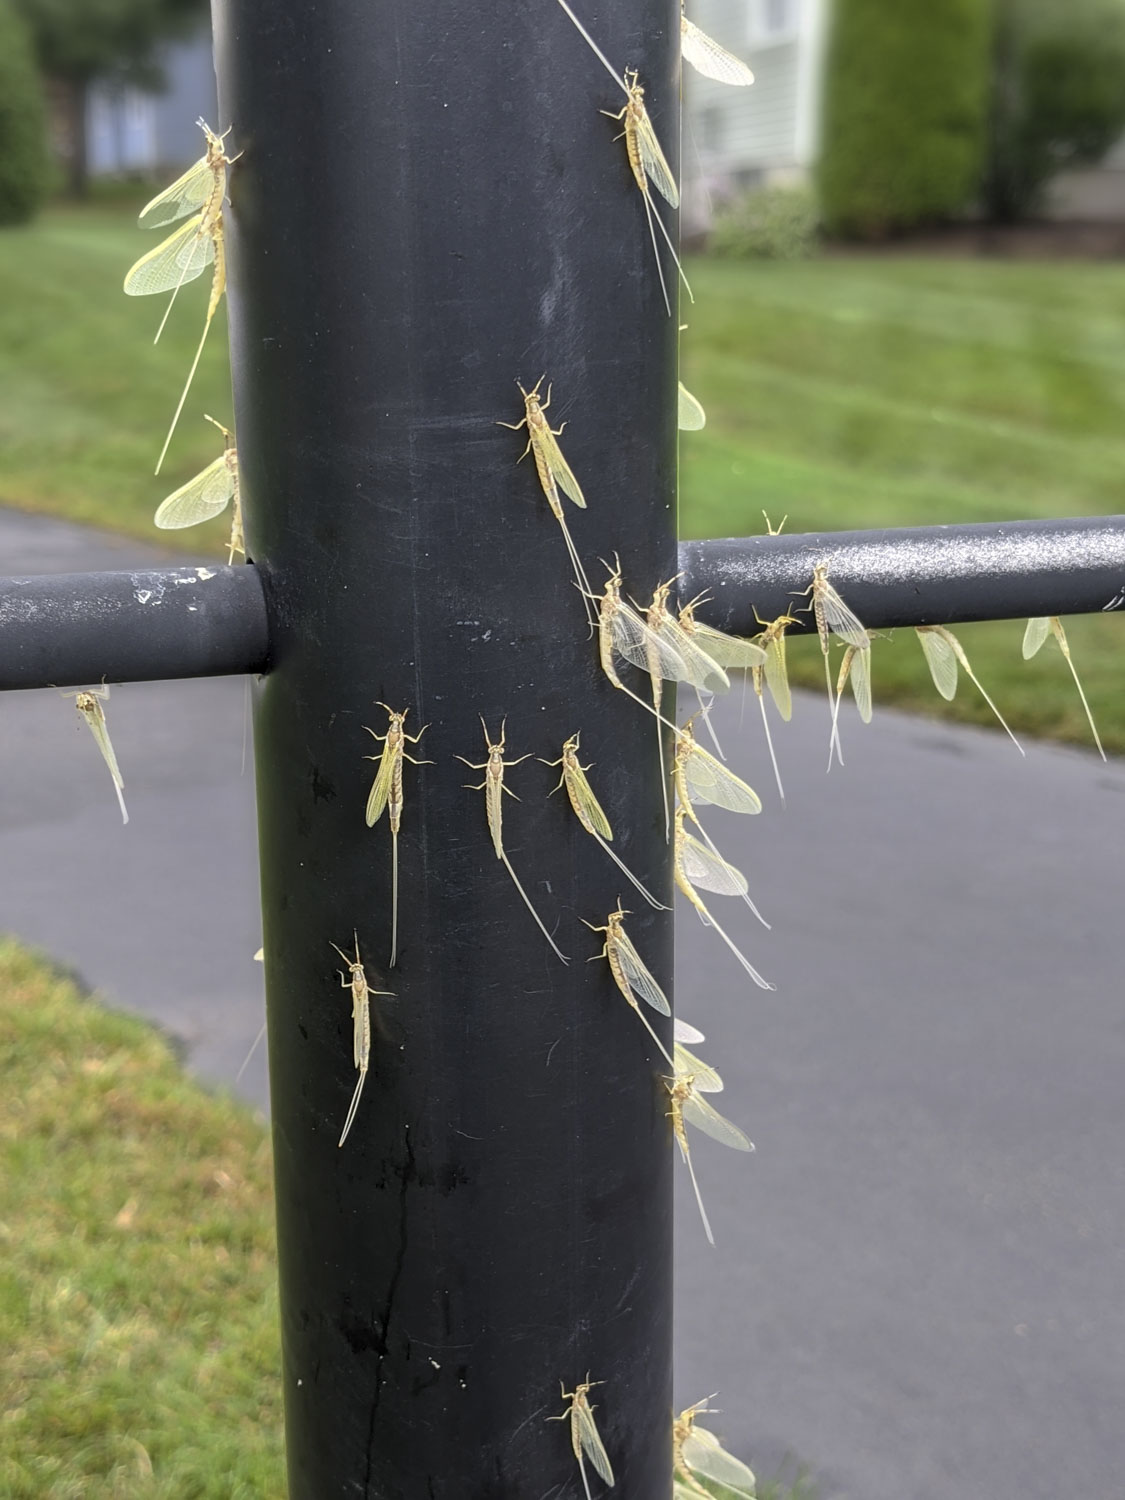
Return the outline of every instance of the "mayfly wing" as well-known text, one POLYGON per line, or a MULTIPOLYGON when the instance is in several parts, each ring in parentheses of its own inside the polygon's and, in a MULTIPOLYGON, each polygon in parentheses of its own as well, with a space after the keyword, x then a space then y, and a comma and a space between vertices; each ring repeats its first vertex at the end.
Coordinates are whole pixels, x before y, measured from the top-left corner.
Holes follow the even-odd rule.
POLYGON ((754 1145, 739 1128, 720 1114, 704 1099, 698 1096, 695 1090, 697 1086, 693 1083, 682 1102, 683 1118, 716 1141, 737 1150, 754 1151, 754 1145))
POLYGON ((580 1447, 604 1482, 611 1487, 616 1484, 611 1464, 597 1429, 589 1404, 584 1399, 575 1402, 574 1413, 574 1420, 580 1447))
POLYGON ((753 83, 754 75, 745 63, 721 46, 682 14, 681 21, 681 47, 683 58, 702 75, 715 81, 735 86, 747 86, 753 83))
POLYGON ((871 722, 873 712, 870 665, 870 648, 856 648, 853 653, 850 670, 850 679, 853 694, 861 720, 865 723, 871 722))
POLYGON ((756 1482, 753 1472, 739 1460, 727 1452, 709 1431, 693 1425, 692 1431, 685 1439, 681 1450, 683 1458, 690 1469, 734 1491, 739 1500, 744 1496, 753 1500, 756 1482))
POLYGON ((217 459, 163 501, 155 512, 154 523, 160 529, 178 529, 192 526, 218 515, 224 510, 234 493, 235 485, 234 475, 224 455, 217 459))
POLYGON ((720 1075, 715 1069, 691 1052, 678 1039, 673 1046, 675 1072, 692 1075, 693 1086, 701 1092, 723 1092, 724 1085, 720 1075))
POLYGON ((534 441, 541 447, 545 463, 558 486, 572 501, 577 507, 586 508, 586 502, 582 491, 569 465, 563 456, 556 437, 545 420, 543 426, 537 430, 534 441))
POLYGON ((694 431, 704 429, 706 422, 706 415, 700 401, 679 381, 678 390, 678 426, 680 430, 694 431))
POLYGON ((199 214, 189 220, 166 239, 135 262, 125 276, 124 293, 133 296, 151 295, 176 289, 183 283, 198 278, 215 257, 214 239, 203 224, 203 216, 199 214))
POLYGON ((678 836, 680 843, 680 861, 684 873, 691 884, 717 894, 745 899, 748 892, 748 883, 741 871, 713 852, 684 829, 678 836))
POLYGON ((584 770, 575 762, 568 772, 568 790, 571 794, 579 820, 590 830, 606 841, 612 841, 613 835, 612 828, 592 789, 584 770))
POLYGON ((665 680, 689 682, 691 677, 689 668, 678 651, 649 628, 631 606, 621 601, 611 619, 610 629, 614 648, 626 661, 648 674, 654 660, 658 665, 660 674, 665 680))
POLYGON ((956 693, 958 677, 957 657, 947 638, 934 627, 916 627, 916 632, 934 683, 940 695, 948 701, 952 701, 956 693))
POLYGON ((847 643, 859 649, 865 649, 869 644, 869 636, 865 627, 828 580, 822 576, 816 587, 818 600, 829 630, 847 643))
POLYGON ((366 805, 365 820, 368 827, 372 827, 380 818, 387 804, 393 781, 395 765, 395 751, 386 744, 379 758, 379 764, 366 805))
POLYGON ((730 681, 723 667, 669 614, 665 614, 657 629, 646 626, 650 640, 654 635, 665 650, 661 665, 661 675, 668 680, 684 682, 710 693, 720 693, 730 691, 730 681), (677 670, 681 675, 671 676, 677 670), (669 670, 663 670, 666 663, 669 670))
POLYGON ((673 1023, 674 1037, 677 1042, 695 1044, 700 1044, 706 1040, 705 1034, 697 1028, 676 1016, 673 1023))
POLYGON ((200 210, 214 191, 215 175, 206 155, 186 170, 183 174, 146 204, 138 216, 138 225, 144 228, 155 228, 174 222, 189 213, 200 210))
POLYGON ((1030 659, 1035 656, 1046 640, 1050 631, 1051 621, 1049 617, 1038 617, 1028 619, 1022 645, 1022 655, 1025 660, 1030 659))
POLYGON ((750 786, 733 773, 701 746, 693 742, 681 758, 685 783, 693 800, 719 806, 734 812, 744 814, 756 814, 761 812, 761 801, 750 786))
POLYGON ((663 152, 643 102, 638 99, 636 119, 637 144, 645 174, 673 209, 679 207, 680 195, 674 176, 663 152))
POLYGON ((108 689, 83 691, 75 694, 75 706, 88 726, 111 776, 122 815, 123 823, 127 824, 129 819, 123 794, 124 783, 110 738, 104 712, 100 700, 108 697, 108 689))
POLYGON ((623 930, 619 930, 615 940, 615 945, 622 970, 632 991, 658 1012, 667 1016, 671 1016, 671 1008, 664 993, 639 956, 635 947, 623 930))
POLYGON ((755 642, 735 636, 693 620, 688 631, 710 658, 727 670, 747 670, 757 666, 764 666, 767 660, 767 652, 755 642))

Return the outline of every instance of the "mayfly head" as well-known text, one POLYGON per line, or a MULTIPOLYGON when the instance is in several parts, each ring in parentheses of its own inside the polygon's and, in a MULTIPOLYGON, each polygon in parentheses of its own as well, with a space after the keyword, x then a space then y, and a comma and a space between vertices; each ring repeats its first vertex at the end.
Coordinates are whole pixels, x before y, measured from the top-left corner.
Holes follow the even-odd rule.
POLYGON ((644 95, 644 88, 639 83, 639 75, 637 69, 626 69, 624 73, 624 85, 631 101, 643 107, 644 95))
POLYGON ((529 411, 538 412, 550 402, 550 386, 545 399, 541 399, 539 393, 545 376, 545 372, 530 391, 526 390, 517 379, 517 383, 529 411))
MULTIPOLYGON (((700 605, 710 601, 710 590, 705 590, 680 607, 679 612, 680 619, 689 629, 695 624, 694 611, 700 605)), ((679 577, 683 576, 681 572, 679 577)))
POLYGON ((235 442, 234 435, 231 430, 205 412, 204 418, 219 430, 223 437, 225 445, 228 449, 233 449, 235 442))

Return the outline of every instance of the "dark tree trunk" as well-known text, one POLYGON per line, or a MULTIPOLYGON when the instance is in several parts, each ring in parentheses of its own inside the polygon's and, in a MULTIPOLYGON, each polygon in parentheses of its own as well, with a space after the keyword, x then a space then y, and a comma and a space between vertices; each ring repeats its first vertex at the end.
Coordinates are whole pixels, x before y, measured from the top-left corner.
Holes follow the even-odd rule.
POLYGON ((49 79, 48 91, 53 149, 62 166, 68 197, 85 198, 88 189, 87 137, 86 121, 89 81, 86 77, 77 78, 70 77, 49 79))

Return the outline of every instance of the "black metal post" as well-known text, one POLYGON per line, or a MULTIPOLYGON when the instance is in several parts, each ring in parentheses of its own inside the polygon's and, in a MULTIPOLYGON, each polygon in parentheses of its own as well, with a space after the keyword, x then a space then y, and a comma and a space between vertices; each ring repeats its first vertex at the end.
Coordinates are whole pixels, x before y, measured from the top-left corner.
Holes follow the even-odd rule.
MULTIPOLYGON (((552 416, 590 505, 568 519, 592 579, 615 548, 638 596, 675 571, 675 320, 664 313, 639 195, 609 119, 624 101, 554 1, 477 0, 450 6, 215 0, 221 118, 243 156, 232 173, 230 318, 239 451, 250 546, 270 599, 273 669, 258 693, 256 730, 290 1496, 294 1500, 576 1496, 582 1494, 558 1388, 592 1376, 599 1426, 624 1500, 655 1500, 670 1493, 671 1195, 673 1152, 660 1059, 614 986, 585 920, 604 923, 623 882, 534 760, 510 771, 504 841, 531 897, 572 963, 553 956, 492 851, 478 779, 453 758, 484 759, 480 717, 496 735, 506 715, 508 754, 553 757, 576 730, 626 861, 659 892, 669 884, 652 720, 602 679, 559 531, 517 435, 495 424, 523 415, 516 382, 554 381, 552 416), (406 771, 398 967, 389 975, 391 845, 386 823, 364 827, 379 699, 429 727, 418 751, 436 764, 406 771), (354 928, 371 983, 396 995, 377 1001, 371 1073, 349 1141, 336 1145, 354 1081, 350 1005, 330 943, 350 948, 354 928)), ((582 13, 612 59, 641 70, 654 123, 671 152, 678 139, 675 0, 589 0, 582 13)), ((671 920, 643 907, 628 928, 651 970, 671 985, 671 920)))

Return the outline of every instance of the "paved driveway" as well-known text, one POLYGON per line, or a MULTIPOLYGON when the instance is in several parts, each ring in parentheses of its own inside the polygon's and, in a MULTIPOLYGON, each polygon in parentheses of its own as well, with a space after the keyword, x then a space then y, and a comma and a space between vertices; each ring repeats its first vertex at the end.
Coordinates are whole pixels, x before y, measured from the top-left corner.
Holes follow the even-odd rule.
MULTIPOLYGON (((1125 769, 1082 752, 1032 746, 1024 762, 1003 737, 878 711, 873 726, 844 722, 845 770, 826 776, 827 708, 815 697, 797 701, 794 723, 777 734, 790 805, 777 807, 753 704, 740 731, 737 702, 719 708, 719 731, 768 804, 758 820, 715 815, 710 825, 720 847, 745 870, 773 930, 767 934, 732 902, 721 910, 778 993, 750 988, 725 948, 687 912, 679 914, 679 1010, 705 1029, 728 1086, 718 1105, 752 1134, 759 1151, 748 1159, 700 1138, 695 1156, 719 1245, 708 1249, 685 1182, 679 1201, 678 1384, 684 1403, 718 1389, 728 1443, 768 1475, 790 1454, 811 1467, 823 1500, 1122 1500, 1125 1490, 1125 1023, 1119 834, 1125 809, 1125 769)), ((108 778, 75 714, 52 693, 6 695, 0 739, 0 924, 70 964, 112 1001, 149 1014, 183 1038, 191 1065, 206 1079, 231 1081, 262 1020, 252 778, 241 772, 245 685, 221 681, 126 686, 111 703, 133 821, 122 830, 108 778)), ((6 569, 15 572, 135 565, 163 554, 53 522, 0 514, 6 569)), ((264 1107, 266 1074, 259 1056, 243 1078, 243 1092, 264 1107)))

